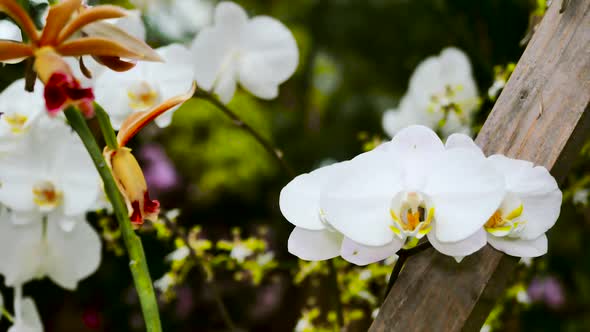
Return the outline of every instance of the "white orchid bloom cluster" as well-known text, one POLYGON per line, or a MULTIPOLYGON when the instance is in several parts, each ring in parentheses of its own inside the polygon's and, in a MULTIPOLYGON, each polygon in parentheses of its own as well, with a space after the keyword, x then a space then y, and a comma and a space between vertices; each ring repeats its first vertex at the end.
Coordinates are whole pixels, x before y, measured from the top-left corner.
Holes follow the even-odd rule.
MULTIPOLYGON (((6 285, 18 289, 29 281, 46 276, 61 287, 72 290, 77 287, 78 282, 96 271, 100 263, 102 246, 99 236, 86 220, 85 214, 95 206, 100 189, 99 177, 81 141, 60 117, 51 119, 45 109, 42 86, 37 86, 34 93, 24 91, 24 79, 14 82, 0 94, 0 248, 11 254, 0 257, 0 271, 6 285)), ((32 300, 27 298, 21 301, 20 296, 15 301, 15 325, 8 331, 42 331, 41 321, 32 300)))
POLYGON ((287 220, 296 226, 287 242, 289 251, 303 260, 323 260, 341 256, 353 264, 364 265, 379 261, 394 255, 400 248, 413 248, 424 236, 440 253, 460 259, 479 250, 487 243, 510 255, 521 257, 536 257, 547 253, 547 239, 544 233, 556 223, 561 204, 561 193, 555 180, 544 167, 533 167, 532 163, 496 155, 486 158, 480 148, 465 134, 455 134, 449 137, 445 145, 431 129, 423 126, 411 126, 402 130, 390 141, 369 152, 360 155, 350 160, 323 167, 307 174, 300 175, 283 188, 280 197, 280 209, 287 220))
MULTIPOLYGON (((298 50, 296 42, 292 34, 282 23, 271 17, 259 16, 249 19, 243 8, 232 2, 220 2, 215 9, 214 25, 203 28, 195 38, 190 50, 179 44, 172 44, 156 50, 165 62, 140 62, 132 69, 122 73, 101 69, 98 64, 90 66, 95 75, 89 83, 93 88, 97 101, 109 114, 114 128, 119 129, 124 120, 132 113, 146 111, 166 100, 189 91, 194 80, 198 84, 199 88, 216 94, 223 103, 229 103, 234 95, 238 83, 255 96, 265 99, 277 98, 278 86, 289 78, 294 73, 298 63, 298 50)), ((139 15, 130 15, 123 21, 111 22, 138 38, 145 39, 145 29, 139 15)), ((158 117, 155 121, 159 127, 167 127, 171 122, 176 107, 158 117)))
POLYGON ((437 56, 429 57, 421 62, 414 71, 410 79, 408 90, 402 98, 397 108, 388 110, 384 113, 382 121, 385 132, 392 137, 405 127, 414 124, 423 125, 433 129, 439 129, 445 138, 452 133, 459 132, 467 134, 471 132, 472 117, 479 105, 478 90, 472 72, 471 65, 468 58, 461 50, 454 48, 446 48, 437 56))

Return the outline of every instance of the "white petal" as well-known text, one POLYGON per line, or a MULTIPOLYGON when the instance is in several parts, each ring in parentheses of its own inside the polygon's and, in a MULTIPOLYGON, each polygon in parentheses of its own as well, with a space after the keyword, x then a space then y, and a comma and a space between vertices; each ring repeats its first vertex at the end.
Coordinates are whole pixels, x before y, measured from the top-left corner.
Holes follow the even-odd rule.
MULTIPOLYGON (((173 44, 160 48, 156 52, 167 62, 163 63, 146 63, 146 79, 151 85, 159 87, 160 97, 161 102, 189 91, 193 83, 194 74, 193 69, 191 52, 183 46, 179 44, 173 44)), ((161 128, 168 126, 171 122, 174 111, 180 107, 178 106, 159 116, 155 121, 157 125, 161 128)))
POLYGON ((509 255, 517 257, 538 257, 547 253, 548 247, 548 243, 546 235, 542 235, 535 239, 527 240, 505 237, 498 237, 488 234, 488 242, 492 247, 509 255))
POLYGON ((298 66, 298 50, 296 42, 291 32, 279 21, 273 18, 265 16, 258 16, 248 22, 243 33, 241 43, 241 49, 243 53, 240 58, 239 71, 239 80, 244 88, 260 98, 269 99, 276 97, 278 85, 292 76, 298 66))
POLYGON ((288 251, 301 259, 311 261, 316 261, 330 259, 339 256, 342 242, 342 235, 336 232, 327 230, 315 231, 306 230, 297 226, 292 232, 288 241, 288 251))
POLYGON ((461 148, 454 148, 446 151, 440 159, 436 161, 436 166, 428 180, 424 191, 429 195, 432 200, 435 211, 435 221, 437 225, 436 234, 438 240, 445 242, 456 242, 467 238, 480 229, 498 208, 505 194, 505 187, 503 178, 486 160, 482 155, 474 151, 461 148))
POLYGON ((480 147, 476 145, 472 138, 465 134, 457 133, 449 136, 446 141, 445 146, 446 149, 461 148, 470 149, 477 152, 481 153, 483 156, 483 152, 480 147))
POLYGON ((394 234, 389 228, 392 222, 389 210, 393 197, 402 190, 402 175, 390 154, 381 150, 374 150, 359 156, 348 163, 346 176, 337 177, 329 182, 321 193, 320 205, 328 222, 346 236, 356 242, 367 245, 378 246, 389 244, 393 239, 394 234))
POLYGON ((49 218, 47 226, 47 258, 46 271, 48 276, 57 284, 64 288, 72 290, 76 288, 79 281, 87 277, 96 271, 99 265, 101 257, 101 242, 99 237, 95 230, 81 217, 72 231, 68 232, 64 232, 60 226, 60 215, 52 214, 49 218))
POLYGON ((506 178, 507 190, 517 196, 521 201, 524 208, 520 220, 526 222, 525 227, 520 235, 522 238, 531 240, 537 238, 551 228, 555 223, 559 217, 562 200, 562 194, 558 187, 556 180, 551 175, 546 168, 540 166, 534 167, 531 162, 513 159, 500 155, 494 155, 489 158, 491 164, 501 171, 506 178))
POLYGON ((138 10, 127 10, 127 16, 109 21, 113 24, 120 28, 132 36, 138 39, 145 41, 146 37, 146 30, 143 22, 141 16, 141 12, 138 10))
POLYGON ((433 229, 427 236, 429 241, 436 250, 445 255, 456 257, 464 257, 472 254, 479 250, 486 245, 487 241, 486 232, 482 229, 465 239, 457 242, 441 242, 436 237, 436 225, 433 225, 433 229))
POLYGON ((221 32, 211 27, 203 29, 197 36, 193 42, 191 49, 194 59, 194 77, 199 87, 205 90, 211 90, 221 71, 223 63, 231 51, 231 41, 224 39, 221 32))
POLYGON ((129 99, 128 92, 135 82, 141 82, 145 63, 140 62, 132 69, 122 73, 109 70, 104 70, 96 79, 94 85, 94 92, 96 97, 96 101, 102 106, 109 115, 114 129, 118 130, 123 122, 133 111, 129 105, 129 99))
POLYGON ((21 317, 20 321, 15 321, 15 324, 8 329, 8 332, 43 332, 44 330, 41 319, 36 306, 32 298, 27 297, 22 299, 21 304, 21 311, 19 315, 15 314, 16 317, 21 317))
POLYGON ((42 243, 43 227, 41 220, 24 225, 16 225, 9 221, 9 213, 3 213, 0 217, 0 251, 11 254, 0 255, 0 273, 4 276, 6 285, 11 287, 25 283, 34 279, 39 275, 44 257, 45 248, 42 243))
POLYGON ((60 130, 52 132, 52 139, 59 140, 61 144, 53 154, 51 162, 49 166, 54 175, 52 177, 58 181, 57 186, 63 191, 64 199, 63 203, 64 213, 69 216, 83 214, 92 208, 98 197, 100 185, 100 179, 95 167, 77 135, 68 130, 64 127, 60 130))
POLYGON ((387 146, 387 152, 403 167, 404 177, 404 185, 407 190, 421 190, 429 173, 436 166, 436 161, 439 156, 444 150, 443 144, 434 131, 424 126, 414 125, 401 130, 392 140, 387 146))
POLYGON ((280 210, 287 220, 296 226, 311 230, 320 230, 326 228, 319 216, 320 214, 320 190, 334 177, 345 171, 345 163, 336 163, 315 170, 307 174, 299 175, 286 185, 281 191, 279 199, 280 210))
POLYGON ((362 266, 381 261, 394 255, 403 245, 403 241, 395 237, 392 242, 384 246, 366 246, 355 242, 347 238, 344 238, 340 255, 347 261, 356 265, 362 266))
POLYGON ((1 21, 0 22, 0 39, 5 40, 10 40, 15 41, 22 42, 22 36, 20 28, 15 24, 11 21, 5 19, 1 21))
POLYGON ((247 22, 248 18, 247 14, 244 9, 237 4, 232 2, 226 1, 222 1, 216 6, 214 14, 215 25, 222 26, 227 29, 232 29, 235 31, 239 32, 247 22))
POLYGON ((236 71, 237 64, 234 62, 229 62, 222 70, 218 79, 215 84, 213 91, 218 97, 222 103, 227 104, 231 101, 234 95, 237 88, 237 75, 236 71))

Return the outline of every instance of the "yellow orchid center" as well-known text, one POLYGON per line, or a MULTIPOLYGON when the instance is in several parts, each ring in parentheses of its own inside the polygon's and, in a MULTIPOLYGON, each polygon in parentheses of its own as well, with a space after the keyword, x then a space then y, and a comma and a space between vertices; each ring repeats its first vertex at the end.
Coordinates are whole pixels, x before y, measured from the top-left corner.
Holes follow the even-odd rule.
POLYGON ((127 93, 129 98, 129 105, 133 110, 138 111, 145 111, 150 109, 158 104, 160 100, 160 95, 157 90, 152 87, 148 82, 142 81, 130 87, 127 93))
POLYGON ((27 123, 28 117, 24 115, 17 113, 13 114, 9 114, 1 116, 9 126, 12 133, 16 134, 20 134, 24 132, 26 130, 25 125, 27 123))
POLYGON ((432 222, 434 218, 435 208, 428 205, 423 195, 415 192, 411 192, 402 195, 401 201, 396 204, 400 208, 390 208, 390 215, 393 222, 389 227, 394 234, 402 239, 407 239, 405 248, 410 248, 416 245, 420 239, 431 231, 432 227, 432 222))
POLYGON ((488 220, 485 224, 484 227, 485 230, 493 235, 498 236, 506 236, 512 234, 521 230, 525 223, 526 222, 518 219, 522 214, 524 206, 521 203, 518 207, 511 211, 507 214, 501 209, 496 210, 492 216, 488 220))
POLYGON ((463 90, 463 86, 459 85, 454 86, 446 85, 443 92, 436 93, 431 96, 428 110, 432 112, 436 112, 441 111, 446 112, 453 111, 460 115, 461 111, 459 104, 458 103, 460 102, 456 100, 457 93, 463 90))
POLYGON ((33 199, 35 203, 39 206, 41 210, 46 211, 51 210, 60 205, 63 200, 63 193, 57 189, 53 183, 49 181, 43 181, 36 184, 33 188, 33 199))

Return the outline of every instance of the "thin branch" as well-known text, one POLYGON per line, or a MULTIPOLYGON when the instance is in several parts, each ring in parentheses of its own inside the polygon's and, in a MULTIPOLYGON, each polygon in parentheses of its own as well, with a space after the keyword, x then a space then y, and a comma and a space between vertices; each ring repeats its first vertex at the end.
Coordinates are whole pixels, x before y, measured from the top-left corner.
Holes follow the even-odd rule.
POLYGON ((396 262, 390 277, 388 283, 384 296, 384 300, 389 293, 391 289, 397 280, 402 269, 404 265, 408 258, 425 250, 432 247, 428 240, 419 244, 412 248, 408 249, 402 249, 398 254, 398 259, 396 262))
POLYGON ((202 260, 196 253, 190 244, 188 237, 177 225, 169 220, 166 216, 162 215, 160 217, 175 236, 176 238, 180 238, 189 251, 189 255, 196 261, 200 271, 209 285, 215 302, 220 313, 222 319, 227 327, 232 331, 238 331, 222 299, 218 288, 215 283, 214 276, 207 278, 208 272, 205 268, 202 260))
POLYGON ((212 94, 199 88, 198 88, 193 96, 207 101, 214 105, 233 121, 234 125, 238 126, 250 134, 277 162, 280 166, 291 178, 295 177, 295 173, 293 170, 284 158, 283 153, 280 149, 274 147, 272 143, 270 142, 260 134, 252 127, 243 121, 239 116, 212 94))
POLYGON ((345 326, 343 311, 343 306, 341 300, 341 293, 340 288, 337 277, 337 272, 334 264, 334 260, 328 260, 327 262, 329 270, 329 277, 331 280, 333 287, 333 292, 332 290, 333 298, 333 304, 336 310, 337 318, 337 322, 340 330, 345 326))

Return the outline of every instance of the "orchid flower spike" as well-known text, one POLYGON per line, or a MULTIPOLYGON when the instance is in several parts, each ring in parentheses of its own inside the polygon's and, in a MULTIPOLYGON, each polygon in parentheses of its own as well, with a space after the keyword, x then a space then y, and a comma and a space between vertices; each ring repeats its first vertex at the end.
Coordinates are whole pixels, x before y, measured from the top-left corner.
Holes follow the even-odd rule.
POLYGON ((125 147, 128 141, 144 127, 162 114, 180 105, 191 98, 196 88, 194 83, 191 90, 184 94, 169 99, 159 105, 148 111, 132 113, 123 123, 117 136, 118 146, 116 149, 112 149, 107 146, 103 153, 109 167, 111 168, 119 189, 125 200, 129 213, 130 220, 135 227, 141 226, 145 219, 155 221, 157 220, 160 205, 158 201, 150 199, 144 174, 136 159, 129 148, 125 147))
POLYGON ((91 115, 90 103, 94 97, 90 89, 83 89, 62 57, 69 56, 78 57, 91 54, 103 64, 116 70, 127 69, 133 67, 120 58, 135 60, 158 61, 162 59, 146 44, 112 25, 106 30, 101 30, 101 20, 117 18, 125 16, 127 12, 118 7, 107 5, 85 8, 80 0, 66 0, 50 7, 44 29, 39 33, 31 19, 23 8, 14 0, 0 0, 0 12, 4 12, 16 22, 28 38, 27 43, 4 40, 0 41, 0 62, 13 61, 31 57, 35 59, 34 68, 40 78, 45 84, 45 95, 47 107, 50 114, 55 114, 66 106, 72 104, 80 107, 87 115, 91 115), (76 35, 82 29, 91 31, 76 35))
MULTIPOLYGON (((556 222, 560 213, 562 198, 562 193, 559 189, 556 181, 546 168, 527 161, 509 158, 503 155, 496 154, 488 157, 488 163, 502 175, 505 181, 507 191, 500 204, 479 232, 492 247, 509 255, 518 257, 527 258, 537 257, 545 254, 548 249, 548 240, 545 234, 556 222)), ((480 150, 470 137, 459 134, 454 134, 446 141, 447 148, 453 148, 469 149, 476 151, 480 150)), ((447 248, 447 254, 460 257, 464 242, 457 242, 451 247, 447 248)))
POLYGON ((272 99, 278 96, 278 86, 294 74, 298 64, 298 50, 296 42, 292 34, 285 25, 273 18, 266 16, 257 16, 250 19, 244 9, 232 2, 223 1, 219 3, 215 9, 214 18, 214 25, 204 28, 197 36, 193 42, 192 49, 195 59, 195 79, 200 88, 215 93, 225 105, 230 102, 235 92, 238 83, 249 92, 262 99, 272 99))

